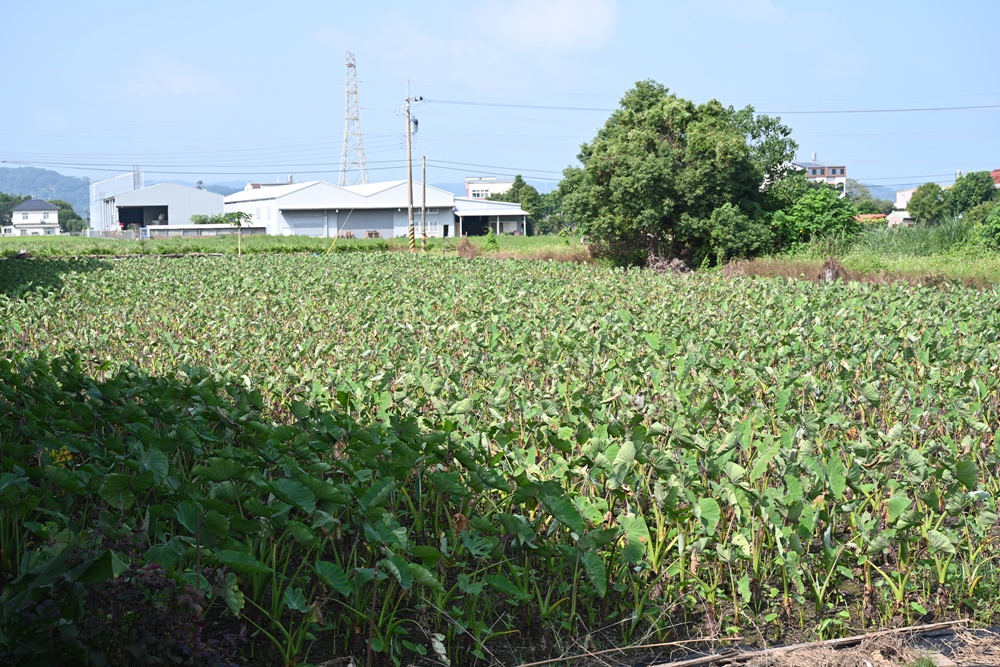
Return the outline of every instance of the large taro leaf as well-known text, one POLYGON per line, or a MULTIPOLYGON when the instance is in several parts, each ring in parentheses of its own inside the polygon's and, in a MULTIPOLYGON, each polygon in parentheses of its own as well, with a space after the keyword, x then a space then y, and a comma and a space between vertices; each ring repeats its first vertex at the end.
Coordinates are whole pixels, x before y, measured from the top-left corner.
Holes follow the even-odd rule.
POLYGON ((634 564, 641 562, 645 556, 650 545, 650 535, 645 521, 642 516, 630 512, 618 515, 618 522, 621 527, 624 540, 623 556, 627 562, 634 564))
POLYGON ((271 568, 248 553, 234 550, 218 550, 214 552, 215 559, 220 563, 239 573, 246 574, 264 574, 273 572, 271 568))
POLYGON ((594 586, 599 596, 602 598, 606 595, 607 589, 607 574, 604 560, 596 550, 584 550, 581 556, 581 560, 588 578, 594 586))
POLYGON ((337 564, 319 560, 315 563, 315 569, 317 576, 322 583, 347 598, 354 593, 354 588, 343 569, 337 564))
POLYGON ((537 496, 538 500, 545 508, 559 523, 573 531, 577 536, 582 535, 585 529, 585 520, 566 494, 564 490, 553 483, 548 482, 543 484, 537 496))

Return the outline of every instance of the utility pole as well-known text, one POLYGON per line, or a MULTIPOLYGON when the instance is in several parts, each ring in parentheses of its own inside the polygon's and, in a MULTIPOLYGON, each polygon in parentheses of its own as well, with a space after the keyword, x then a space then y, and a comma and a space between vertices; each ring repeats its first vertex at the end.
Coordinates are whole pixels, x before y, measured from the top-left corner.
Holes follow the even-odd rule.
POLYGON ((339 186, 352 185, 359 183, 368 184, 368 178, 362 138, 359 121, 358 89, 355 57, 353 53, 347 51, 346 56, 345 100, 345 124, 341 156, 339 186), (356 175, 352 182, 348 182, 348 173, 354 169, 359 170, 360 181, 356 175))
POLYGON ((407 95, 404 106, 406 121, 407 176, 408 186, 408 218, 409 250, 415 251, 415 233, 414 226, 413 193, 412 152, 412 142, 411 135, 412 131, 411 112, 411 102, 423 101, 422 97, 411 98, 409 80, 407 80, 407 95))
POLYGON ((421 216, 422 234, 421 249, 425 254, 427 250, 427 237, 426 214, 426 156, 422 156, 422 201, 421 216))

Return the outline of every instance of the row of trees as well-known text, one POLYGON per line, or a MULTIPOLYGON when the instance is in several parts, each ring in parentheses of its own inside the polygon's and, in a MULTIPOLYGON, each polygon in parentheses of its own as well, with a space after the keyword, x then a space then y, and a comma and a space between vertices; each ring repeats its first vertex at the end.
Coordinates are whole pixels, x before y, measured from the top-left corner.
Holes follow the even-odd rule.
MULTIPOLYGON (((83 231, 89 228, 89 223, 80 216, 68 201, 57 199, 53 199, 48 202, 58 207, 58 220, 61 231, 65 233, 83 231)), ((31 196, 16 195, 0 193, 0 225, 7 226, 12 224, 13 209, 20 204, 32 198, 31 196)))
POLYGON ((965 216, 971 215, 978 223, 991 213, 997 201, 1000 201, 1000 194, 989 172, 981 171, 964 174, 958 178, 951 188, 943 188, 935 183, 926 183, 915 190, 908 205, 908 210, 917 223, 934 224, 950 217, 965 216))

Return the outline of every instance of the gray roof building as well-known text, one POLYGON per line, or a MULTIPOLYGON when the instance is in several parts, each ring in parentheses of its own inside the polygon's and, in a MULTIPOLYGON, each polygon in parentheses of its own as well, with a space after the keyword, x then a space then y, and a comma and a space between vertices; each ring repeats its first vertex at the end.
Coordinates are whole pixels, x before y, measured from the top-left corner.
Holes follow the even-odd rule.
POLYGON ((11 210, 15 212, 40 211, 58 211, 59 208, 45 200, 39 199, 29 199, 19 204, 11 210))

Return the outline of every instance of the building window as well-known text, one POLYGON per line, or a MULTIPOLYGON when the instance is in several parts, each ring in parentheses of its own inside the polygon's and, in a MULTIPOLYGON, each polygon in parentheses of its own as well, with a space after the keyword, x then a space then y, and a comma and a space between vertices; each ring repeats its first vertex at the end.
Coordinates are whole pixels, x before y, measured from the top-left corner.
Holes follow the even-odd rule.
POLYGON ((256 217, 258 220, 262 219, 261 213, 261 209, 262 208, 258 207, 256 209, 256 217))
POLYGON ((45 232, 46 235, 54 235, 55 231, 54 229, 46 229, 45 232))
POLYGON ((485 189, 478 189, 480 190, 472 189, 472 198, 487 199, 490 193, 489 190, 485 189))
POLYGON ((26 213, 22 213, 22 220, 28 220, 29 216, 29 214, 25 212, 26 213))
POLYGON ((49 214, 48 212, 44 212, 43 215, 43 220, 48 220, 49 218, 49 214))

